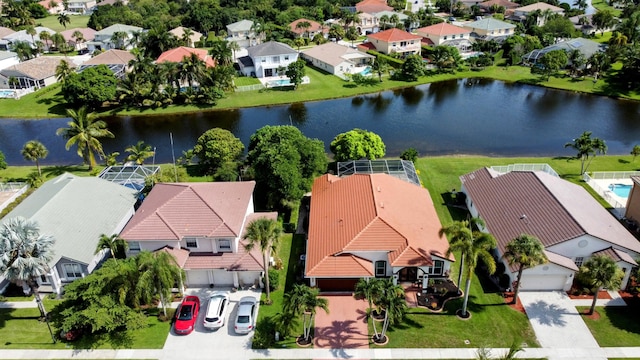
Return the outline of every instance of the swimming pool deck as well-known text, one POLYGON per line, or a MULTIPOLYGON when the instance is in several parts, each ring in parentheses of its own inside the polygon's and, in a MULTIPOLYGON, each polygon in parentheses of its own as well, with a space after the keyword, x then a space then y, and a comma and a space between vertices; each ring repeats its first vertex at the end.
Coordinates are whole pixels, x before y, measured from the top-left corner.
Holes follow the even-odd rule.
POLYGON ((626 208, 627 198, 624 198, 614 193, 614 191, 610 190, 610 185, 615 184, 633 185, 632 179, 628 178, 622 178, 620 179, 592 179, 591 181, 595 183, 599 188, 600 186, 601 191, 590 184, 592 188, 602 196, 612 207, 617 208, 626 208))
MULTIPOLYGON (((272 77, 268 77, 258 78, 258 79, 265 87, 270 88, 284 86, 291 86, 293 85, 289 83, 287 84, 280 84, 280 82, 289 81, 289 78, 286 76, 276 76, 272 77)), ((310 80, 308 76, 304 76, 302 80, 302 84, 309 84, 310 80)))

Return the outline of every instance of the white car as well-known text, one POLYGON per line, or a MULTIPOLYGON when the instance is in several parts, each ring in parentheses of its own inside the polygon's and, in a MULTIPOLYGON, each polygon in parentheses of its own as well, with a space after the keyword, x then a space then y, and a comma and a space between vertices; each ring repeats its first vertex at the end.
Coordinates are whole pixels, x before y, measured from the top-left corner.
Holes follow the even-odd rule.
POLYGON ((227 292, 215 292, 209 297, 208 304, 206 310, 203 324, 205 328, 210 329, 217 329, 223 326, 225 321, 225 316, 229 302, 229 296, 227 292))
POLYGON ((237 334, 247 334, 252 331, 255 327, 257 307, 257 298, 249 296, 241 298, 238 307, 235 323, 234 329, 237 334))

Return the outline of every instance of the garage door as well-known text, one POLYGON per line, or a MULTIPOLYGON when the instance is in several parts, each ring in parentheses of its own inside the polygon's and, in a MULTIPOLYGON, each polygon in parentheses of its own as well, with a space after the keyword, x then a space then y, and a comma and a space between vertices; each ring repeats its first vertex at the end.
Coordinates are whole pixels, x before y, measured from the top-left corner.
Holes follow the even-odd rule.
POLYGON ((192 287, 199 286, 209 286, 210 282, 208 275, 208 270, 188 270, 187 273, 187 278, 188 286, 192 287))
POLYGON ((217 286, 232 286, 234 285, 233 280, 233 272, 229 272, 225 270, 213 270, 213 284, 217 286))
POLYGON ((327 292, 328 291, 348 291, 353 292, 358 279, 318 279, 317 284, 321 291, 327 292))
POLYGON ((564 290, 567 278, 567 275, 523 275, 522 284, 520 289, 524 291, 549 290, 564 290))

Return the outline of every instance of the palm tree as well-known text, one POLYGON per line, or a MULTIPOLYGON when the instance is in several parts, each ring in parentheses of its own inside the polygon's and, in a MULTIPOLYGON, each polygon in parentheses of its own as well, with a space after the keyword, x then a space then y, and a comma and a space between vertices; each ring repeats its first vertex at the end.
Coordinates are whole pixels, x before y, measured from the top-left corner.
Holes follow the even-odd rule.
POLYGON ((491 350, 483 347, 479 348, 476 353, 476 360, 488 360, 492 359, 503 360, 512 360, 517 358, 516 355, 520 352, 524 351, 520 341, 514 340, 509 348, 504 355, 500 356, 496 358, 491 355, 491 350))
POLYGON ((263 217, 255 220, 248 224, 246 232, 243 238, 248 241, 244 246, 247 251, 251 251, 254 247, 258 247, 263 255, 263 260, 266 294, 266 303, 271 304, 270 294, 269 273, 268 275, 269 263, 272 251, 276 251, 280 236, 282 231, 280 224, 276 220, 268 219, 263 217))
POLYGON ((586 0, 575 0, 572 5, 583 11, 588 7, 588 4, 586 0))
MULTIPOLYGON (((439 230, 439 236, 447 235, 450 244, 467 241, 473 237, 473 227, 484 227, 485 225, 483 220, 479 218, 471 218, 471 220, 455 221, 448 226, 444 227, 439 230)), ((458 286, 458 293, 460 293, 463 271, 465 260, 465 254, 461 253, 460 265, 457 284, 458 286)))
POLYGON ((390 18, 389 17, 389 16, 385 14, 380 17, 379 20, 382 25, 381 27, 382 29, 386 29, 386 24, 389 23, 390 18))
POLYGON ((517 298, 521 283, 522 274, 524 269, 533 267, 549 262, 544 252, 544 247, 538 238, 534 236, 526 234, 522 234, 511 241, 506 245, 506 250, 503 256, 507 259, 510 265, 518 264, 518 272, 512 304, 517 304, 517 298))
POLYGON ((636 158, 639 154, 640 156, 640 145, 634 145, 630 153, 633 157, 633 161, 634 163, 636 158))
POLYGON ((40 142, 36 140, 29 140, 23 147, 21 153, 25 160, 32 161, 36 163, 38 174, 41 178, 42 174, 41 169, 39 162, 40 159, 44 159, 48 156, 48 151, 46 147, 40 142))
POLYGON ((125 32, 121 31, 115 31, 112 35, 110 39, 110 41, 113 45, 114 47, 118 49, 122 49, 125 45, 125 41, 129 35, 125 32))
POLYGON ((186 81, 191 89, 193 87, 193 83, 198 81, 198 84, 205 74, 206 64, 199 58, 197 54, 193 53, 189 57, 184 57, 180 67, 180 76, 181 80, 186 81))
POLYGON ((581 170, 580 175, 585 173, 593 158, 598 154, 606 154, 607 147, 604 141, 598 138, 591 138, 592 132, 588 131, 584 131, 580 137, 572 140, 572 142, 566 143, 564 147, 570 147, 577 151, 576 158, 581 160, 581 170))
POLYGON ((166 306, 170 303, 172 289, 176 283, 182 288, 182 270, 178 265, 173 255, 163 251, 152 253, 144 251, 137 256, 138 268, 140 275, 137 287, 137 291, 148 304, 152 297, 156 295, 160 297, 160 302, 163 308, 163 313, 166 318, 166 306))
POLYGON ((191 47, 192 47, 193 43, 191 39, 191 37, 194 33, 191 29, 187 28, 183 28, 183 33, 181 39, 182 43, 183 41, 184 46, 191 47))
POLYGON ((490 234, 478 231, 472 231, 468 228, 463 228, 456 224, 458 228, 457 232, 456 241, 450 240, 450 244, 445 256, 449 256, 453 251, 460 251, 463 255, 463 261, 466 268, 466 279, 464 299, 460 315, 462 317, 468 317, 467 309, 471 280, 476 267, 480 259, 484 262, 489 273, 492 274, 496 271, 496 264, 494 259, 490 252, 490 250, 496 247, 496 239, 490 234))
POLYGON ((393 24, 394 27, 396 27, 399 22, 399 17, 398 15, 394 13, 389 18, 389 22, 393 24))
POLYGON ((233 41, 228 43, 229 48, 232 52, 232 57, 233 61, 231 62, 235 61, 236 57, 236 52, 241 50, 241 48, 238 44, 237 42, 233 41))
POLYGON ((305 33, 307 38, 309 37, 308 30, 311 26, 310 22, 308 21, 301 21, 296 24, 296 29, 302 29, 304 33, 305 33))
POLYGON ((14 52, 18 55, 19 59, 23 62, 28 60, 32 58, 34 54, 34 50, 33 49, 29 43, 25 41, 17 41, 13 43, 12 48, 14 52))
POLYGON ((98 254, 100 252, 105 249, 109 249, 111 255, 114 260, 119 259, 117 258, 124 259, 126 256, 126 252, 128 249, 128 243, 124 239, 120 238, 118 234, 114 234, 110 236, 103 234, 100 237, 100 238, 95 251, 94 254, 98 254))
POLYGON ((65 29, 67 28, 67 24, 71 23, 69 15, 63 12, 62 12, 57 15, 58 21, 65 29))
POLYGON ((75 30, 72 35, 72 37, 77 45, 78 44, 82 44, 85 40, 82 32, 78 30, 75 30))
POLYGON ((322 309, 327 313, 329 313, 328 304, 328 299, 319 297, 319 288, 311 288, 303 284, 294 284, 293 289, 284 295, 284 303, 283 308, 285 313, 298 316, 303 315, 303 334, 302 338, 305 342, 309 343, 311 339, 311 329, 313 321, 318 309, 322 309))
POLYGON ((407 308, 404 288, 398 284, 394 284, 392 278, 382 280, 382 291, 376 300, 376 304, 380 310, 385 315, 381 331, 379 335, 375 329, 375 322, 373 323, 375 335, 373 340, 377 342, 384 342, 386 339, 386 333, 390 325, 396 325, 404 318, 407 308))
POLYGON ((361 278, 356 284, 354 291, 354 296, 358 297, 362 297, 368 301, 368 310, 372 310, 374 301, 381 294, 383 284, 381 280, 377 278, 361 278))
POLYGON ((59 64, 57 65, 55 73, 57 81, 60 82, 64 83, 68 77, 73 71, 69 64, 70 63, 65 60, 61 60, 59 64))
POLYGON ((216 64, 225 66, 233 63, 233 56, 234 54, 229 42, 225 40, 221 40, 213 42, 210 52, 211 57, 216 60, 216 64))
POLYGON ((126 157, 126 161, 134 161, 136 164, 141 165, 144 163, 145 159, 152 157, 155 153, 150 145, 144 143, 141 139, 136 145, 131 145, 125 149, 125 153, 126 152, 130 154, 126 157))
POLYGON ((58 51, 62 51, 63 46, 66 44, 66 41, 64 37, 59 33, 56 33, 51 36, 51 40, 53 44, 53 45, 58 51))
POLYGON ((578 276, 581 278, 586 280, 593 288, 594 292, 593 301, 588 314, 593 314, 597 302, 598 294, 603 288, 614 289, 619 287, 624 276, 624 274, 618 267, 613 259, 604 255, 597 255, 586 261, 580 268, 578 276))
POLYGON ((48 53, 49 51, 50 53, 51 43, 50 45, 51 39, 51 35, 50 33, 46 31, 43 31, 38 34, 38 35, 41 41, 43 41, 46 47, 48 53))
POLYGON ((46 274, 49 269, 49 262, 55 257, 53 248, 55 240, 52 236, 40 234, 37 224, 22 217, 7 219, 0 227, 0 266, 1 274, 8 280, 12 282, 23 282, 27 284, 33 293, 39 308, 42 317, 46 318, 46 311, 40 297, 38 284, 36 278, 46 274))
POLYGON ((84 106, 77 110, 67 109, 67 115, 72 119, 68 124, 69 128, 59 128, 55 133, 67 140, 65 147, 68 151, 72 145, 77 145, 77 155, 83 158, 83 162, 89 165, 89 170, 91 170, 96 166, 95 153, 102 157, 104 154, 100 138, 107 137, 113 138, 114 136, 107 128, 106 122, 97 119, 97 115, 91 112, 87 112, 87 107, 84 106))
POLYGON ((27 26, 25 29, 26 34, 30 35, 32 40, 32 43, 35 43, 35 39, 34 36, 37 35, 37 31, 36 31, 35 27, 30 25, 31 26, 27 26))

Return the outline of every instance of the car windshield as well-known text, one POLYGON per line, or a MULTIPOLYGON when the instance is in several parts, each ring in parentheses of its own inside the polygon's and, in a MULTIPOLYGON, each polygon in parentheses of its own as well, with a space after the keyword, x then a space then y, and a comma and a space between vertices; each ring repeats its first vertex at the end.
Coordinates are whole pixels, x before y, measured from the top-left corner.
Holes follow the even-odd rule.
POLYGON ((215 322, 219 320, 219 318, 217 317, 207 317, 205 320, 209 322, 215 322))
POLYGON ((178 320, 191 320, 192 318, 192 305, 183 305, 181 308, 178 318, 178 320))
POLYGON ((238 324, 242 324, 249 323, 249 321, 250 317, 245 315, 246 316, 238 316, 237 321, 238 324))

